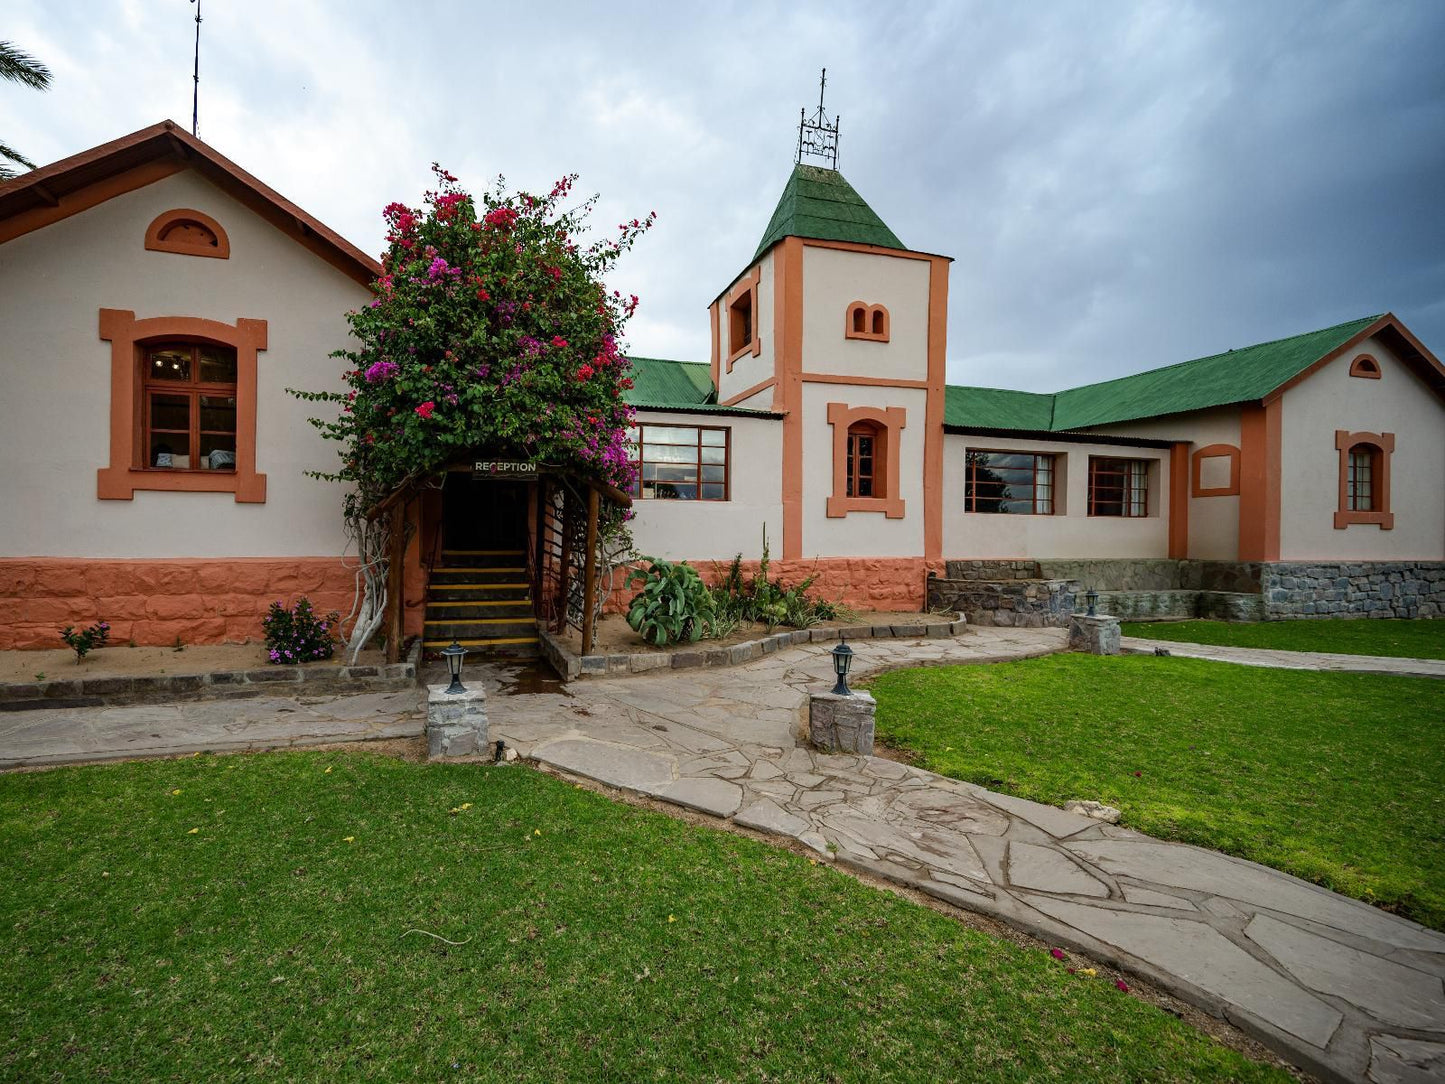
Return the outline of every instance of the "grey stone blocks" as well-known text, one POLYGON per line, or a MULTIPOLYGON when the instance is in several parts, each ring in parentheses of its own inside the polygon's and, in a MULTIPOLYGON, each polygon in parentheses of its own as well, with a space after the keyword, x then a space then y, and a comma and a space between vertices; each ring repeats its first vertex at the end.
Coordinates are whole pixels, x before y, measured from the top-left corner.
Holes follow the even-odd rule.
POLYGON ((426 730, 428 758, 433 759, 478 756, 485 752, 488 741, 488 727, 485 692, 479 685, 457 694, 447 694, 446 685, 429 685, 426 730))
POLYGON ((817 749, 832 752, 872 755, 874 746, 876 702, 869 692, 857 691, 845 696, 829 692, 812 693, 810 697, 809 720, 809 739, 817 749))
POLYGON ((1119 655, 1121 650, 1120 618, 1114 616, 1100 615, 1091 617, 1086 615, 1074 615, 1069 624, 1069 644, 1072 649, 1098 655, 1119 655))

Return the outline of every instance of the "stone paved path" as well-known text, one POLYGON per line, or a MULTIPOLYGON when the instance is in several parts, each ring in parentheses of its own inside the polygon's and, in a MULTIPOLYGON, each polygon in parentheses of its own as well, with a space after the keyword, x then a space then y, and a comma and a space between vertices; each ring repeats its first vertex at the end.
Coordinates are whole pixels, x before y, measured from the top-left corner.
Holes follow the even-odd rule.
POLYGON ((1250 648, 1177 642, 1137 637, 1121 637, 1123 652, 1134 654, 1154 654, 1156 648, 1164 648, 1173 656, 1222 661, 1257 667, 1431 677, 1445 679, 1445 660, 1439 660, 1250 648))
MULTIPOLYGON (((1253 863, 1150 837, 879 758, 820 754, 800 745, 807 693, 833 683, 826 643, 796 647, 734 669, 672 671, 578 682, 553 692, 506 696, 516 675, 489 674, 491 731, 535 762, 800 841, 829 859, 909 885, 961 907, 996 916, 1045 938, 1137 974, 1243 1027, 1310 1071, 1329 1079, 1388 1083, 1445 1079, 1445 936, 1253 863)), ((1059 630, 977 629, 956 639, 860 643, 857 674, 901 665, 974 661, 1047 652, 1064 646, 1059 630)))
POLYGON ((141 704, 101 708, 71 708, 0 712, 0 769, 211 751, 237 752, 282 747, 418 736, 424 730, 424 704, 419 711, 416 690, 335 697, 268 697, 183 701, 167 704, 141 704))

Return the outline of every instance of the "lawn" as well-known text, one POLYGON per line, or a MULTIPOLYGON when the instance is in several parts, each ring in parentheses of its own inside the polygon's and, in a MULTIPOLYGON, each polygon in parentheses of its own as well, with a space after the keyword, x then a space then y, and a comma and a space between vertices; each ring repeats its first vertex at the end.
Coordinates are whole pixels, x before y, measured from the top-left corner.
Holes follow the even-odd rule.
POLYGON ((1256 648, 1414 658, 1445 659, 1445 619, 1336 620, 1323 619, 1246 623, 1200 620, 1177 622, 1127 622, 1122 625, 1123 635, 1170 641, 1256 648))
POLYGON ((1248 1060, 1101 978, 1072 975, 1043 951, 1009 945, 791 852, 624 805, 524 768, 413 764, 358 752, 191 758, 0 776, 0 1079, 569 1080, 1288 1080, 1284 1074, 1248 1060))
POLYGON ((1180 658, 1068 654, 1004 664, 898 671, 873 679, 879 736, 934 771, 1056 806, 1070 799, 1098 799, 1123 811, 1123 824, 1160 838, 1179 840, 1248 858, 1401 913, 1437 929, 1445 929, 1445 686, 1431 679, 1276 670, 1180 658))

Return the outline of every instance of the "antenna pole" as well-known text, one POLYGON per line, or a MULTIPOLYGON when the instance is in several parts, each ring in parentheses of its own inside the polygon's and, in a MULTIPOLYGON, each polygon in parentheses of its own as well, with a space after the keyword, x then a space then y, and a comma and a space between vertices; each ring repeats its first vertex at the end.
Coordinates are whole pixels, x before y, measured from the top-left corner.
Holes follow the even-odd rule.
POLYGON ((199 81, 199 51, 200 29, 202 20, 201 13, 201 0, 190 0, 195 3, 197 9, 195 19, 196 24, 194 58, 193 89, 193 123, 192 127, 193 135, 198 137, 198 103, 199 81))

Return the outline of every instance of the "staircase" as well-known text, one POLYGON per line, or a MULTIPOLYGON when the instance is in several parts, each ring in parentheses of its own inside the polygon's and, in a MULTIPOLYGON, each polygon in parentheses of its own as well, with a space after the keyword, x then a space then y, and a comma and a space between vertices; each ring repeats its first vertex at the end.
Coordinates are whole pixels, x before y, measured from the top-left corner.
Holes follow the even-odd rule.
POLYGON ((536 655, 539 640, 523 550, 442 550, 438 564, 432 570, 427 594, 423 646, 426 651, 439 651, 455 640, 471 652, 511 655, 536 655))

